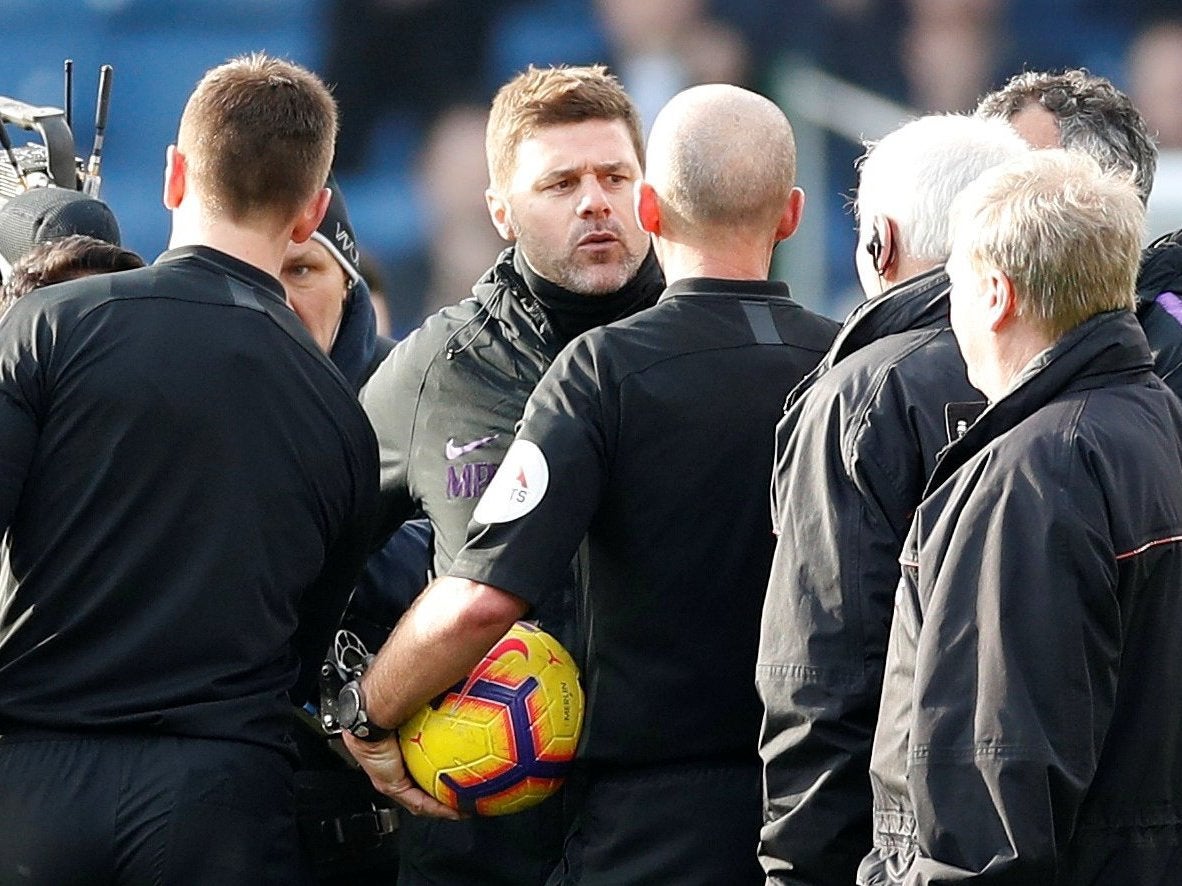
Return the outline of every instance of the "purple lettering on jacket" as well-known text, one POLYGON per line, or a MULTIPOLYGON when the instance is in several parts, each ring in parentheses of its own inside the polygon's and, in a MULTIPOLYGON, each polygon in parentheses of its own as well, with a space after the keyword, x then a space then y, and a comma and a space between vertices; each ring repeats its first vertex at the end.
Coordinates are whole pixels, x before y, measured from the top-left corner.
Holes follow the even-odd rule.
POLYGON ((471 499, 479 498, 490 483, 499 465, 485 462, 463 464, 462 466, 447 465, 446 486, 446 495, 449 500, 458 498, 471 499))
POLYGON ((498 467, 498 464, 486 463, 477 463, 473 466, 475 470, 476 497, 481 496, 489 484, 498 467))
POLYGON ((1176 293, 1170 292, 1163 292, 1155 299, 1176 321, 1182 324, 1182 299, 1176 293))

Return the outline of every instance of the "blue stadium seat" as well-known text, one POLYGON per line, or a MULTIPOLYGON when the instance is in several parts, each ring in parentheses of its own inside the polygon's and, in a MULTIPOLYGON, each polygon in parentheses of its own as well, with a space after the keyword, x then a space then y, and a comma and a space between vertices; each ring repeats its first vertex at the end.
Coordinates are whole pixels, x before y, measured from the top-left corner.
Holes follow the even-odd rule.
POLYGON ((493 25, 489 43, 486 77, 486 86, 491 94, 514 75, 530 65, 543 66, 558 64, 585 64, 608 61, 609 47, 590 4, 568 0, 535 1, 509 7, 493 25))
POLYGON ((131 169, 113 160, 104 173, 100 197, 110 205, 119 222, 123 245, 139 253, 149 263, 166 249, 170 227, 170 217, 162 202, 164 157, 162 148, 158 163, 150 168, 131 169))
POLYGON ((247 31, 298 28, 313 33, 324 5, 323 0, 183 0, 91 0, 104 9, 110 20, 121 28, 172 29, 186 28, 191 38, 200 39, 200 33, 193 28, 247 31))
POLYGON ((339 176, 339 183, 348 205, 350 217, 358 239, 366 251, 371 252, 385 263, 412 252, 422 244, 421 220, 424 214, 420 211, 412 171, 406 166, 396 166, 363 173, 339 176))

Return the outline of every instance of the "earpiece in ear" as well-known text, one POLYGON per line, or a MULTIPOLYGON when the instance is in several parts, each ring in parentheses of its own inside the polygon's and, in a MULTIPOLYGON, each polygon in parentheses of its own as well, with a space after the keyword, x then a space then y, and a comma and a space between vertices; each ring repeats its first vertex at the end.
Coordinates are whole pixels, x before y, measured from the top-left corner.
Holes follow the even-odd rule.
POLYGON ((876 225, 865 247, 872 260, 872 263, 875 271, 880 274, 883 272, 885 263, 883 252, 883 243, 877 226, 876 225))
POLYGON ((893 259, 893 250, 892 233, 889 220, 882 215, 873 217, 871 233, 865 247, 872 260, 874 270, 881 277, 885 275, 893 259))

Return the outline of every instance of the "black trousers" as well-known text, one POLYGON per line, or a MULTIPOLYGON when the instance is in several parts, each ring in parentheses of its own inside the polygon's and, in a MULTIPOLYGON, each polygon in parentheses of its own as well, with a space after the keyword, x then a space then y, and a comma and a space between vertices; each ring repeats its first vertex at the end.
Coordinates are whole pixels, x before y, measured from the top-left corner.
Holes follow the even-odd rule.
POLYGON ((401 861, 398 886, 543 886, 561 855, 564 834, 562 797, 560 793, 525 811, 501 817, 475 818, 457 822, 401 814, 399 834, 401 861))
POLYGON ((279 752, 240 742, 136 735, 82 735, 71 733, 24 733, 0 737, 0 886, 100 886, 104 884, 217 884, 223 886, 307 883, 296 840, 290 762, 279 752))
POLYGON ((667 766, 644 768, 607 775, 590 770, 567 784, 573 824, 567 837, 562 863, 550 878, 549 886, 627 886, 631 884, 675 884, 679 886, 763 886, 765 877, 756 855, 762 818, 761 771, 758 763, 742 764, 667 766))

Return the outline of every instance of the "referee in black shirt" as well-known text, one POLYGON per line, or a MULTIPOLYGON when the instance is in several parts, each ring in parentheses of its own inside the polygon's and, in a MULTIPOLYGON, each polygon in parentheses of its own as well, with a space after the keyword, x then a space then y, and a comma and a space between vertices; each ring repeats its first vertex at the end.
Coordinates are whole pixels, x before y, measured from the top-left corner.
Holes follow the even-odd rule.
POLYGON ((325 211, 336 124, 334 100, 314 74, 258 54, 226 63, 205 75, 186 105, 176 145, 168 150, 164 201, 174 215, 170 250, 149 268, 93 277, 45 288, 21 300, 0 320, 0 531, 7 532, 0 562, 0 883, 300 883, 292 798, 291 702, 302 702, 361 563, 376 493, 376 443, 352 390, 287 306, 278 273, 288 242, 308 239, 325 211))
MULTIPOLYGON (((794 185, 795 147, 789 122, 772 102, 735 86, 713 85, 691 89, 672 99, 654 123, 637 212, 671 284, 655 307, 577 338, 559 357, 529 401, 519 433, 474 514, 474 534, 445 577, 431 587, 400 623, 364 681, 368 717, 379 726, 394 726, 469 669, 515 619, 528 613, 561 578, 586 535, 582 665, 588 697, 574 820, 554 883, 763 883, 755 852, 761 819, 760 769, 756 750, 761 711, 753 680, 762 601, 774 547, 767 496, 774 430, 787 391, 819 362, 838 326, 792 302, 785 284, 766 280, 775 244, 796 230, 804 196, 794 185)), ((348 738, 377 785, 416 810, 438 815, 438 805, 406 781, 395 741, 365 744, 348 738)))

